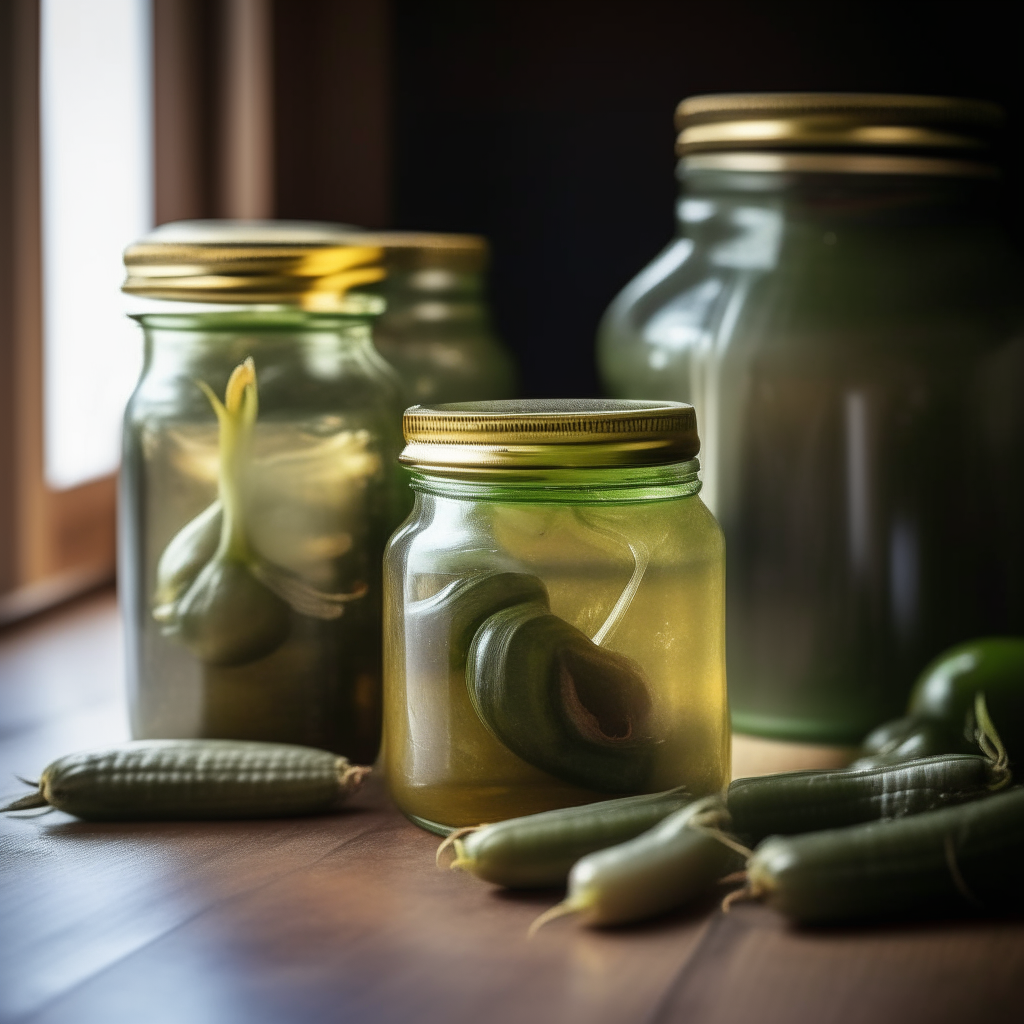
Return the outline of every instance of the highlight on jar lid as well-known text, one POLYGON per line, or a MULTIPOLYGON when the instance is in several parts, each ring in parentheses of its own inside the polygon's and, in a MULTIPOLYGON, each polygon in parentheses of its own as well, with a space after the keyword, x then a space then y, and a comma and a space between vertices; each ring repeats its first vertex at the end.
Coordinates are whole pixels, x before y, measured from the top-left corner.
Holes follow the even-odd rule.
POLYGON ((931 96, 841 93, 766 93, 694 96, 681 101, 676 112, 677 154, 689 158, 709 153, 697 164, 739 170, 814 169, 913 173, 994 174, 991 150, 1005 118, 999 106, 984 101, 931 96), (762 159, 763 168, 749 158, 755 153, 775 156, 776 160, 762 159), (747 157, 731 161, 721 158, 731 153, 747 157), (869 155, 875 157, 875 165, 865 161, 869 155))
POLYGON ((659 465, 689 461, 697 456, 700 447, 694 408, 688 404, 664 401, 634 401, 603 399, 537 399, 444 404, 431 407, 413 406, 404 413, 403 430, 407 444, 400 458, 407 465, 427 469, 603 468, 659 465))
POLYGON ((359 290, 385 279, 384 250, 358 229, 345 225, 310 222, 203 220, 166 223, 126 249, 124 259, 127 275, 122 291, 147 298, 196 303, 289 305, 307 310, 358 314, 380 311, 381 299, 359 290))
POLYGON ((489 248, 486 238, 476 235, 394 231, 367 231, 362 236, 367 243, 378 246, 385 251, 385 262, 389 269, 415 270, 436 268, 465 273, 478 273, 487 268, 489 248))

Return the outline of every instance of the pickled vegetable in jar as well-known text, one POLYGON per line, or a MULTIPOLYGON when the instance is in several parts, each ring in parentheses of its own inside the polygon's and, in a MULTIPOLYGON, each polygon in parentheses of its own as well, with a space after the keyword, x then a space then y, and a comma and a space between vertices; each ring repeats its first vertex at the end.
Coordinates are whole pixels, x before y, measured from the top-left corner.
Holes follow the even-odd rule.
POLYGON ((382 286, 387 308, 374 325, 375 346, 401 376, 410 402, 431 403, 512 398, 516 392, 516 373, 513 360, 495 333, 487 301, 485 279, 488 257, 487 239, 473 235, 408 232, 373 232, 366 235, 367 241, 384 249, 387 276, 382 286))
POLYGON ((125 291, 137 297, 145 344, 144 370, 126 411, 119 525, 119 585, 125 626, 132 733, 137 738, 208 738, 282 741, 330 749, 363 763, 375 758, 380 733, 382 554, 388 536, 408 507, 398 471, 400 384, 371 344, 371 321, 384 304, 375 290, 384 274, 380 248, 352 243, 345 231, 328 226, 280 223, 187 222, 163 226, 127 250, 125 291))
POLYGON ((435 832, 621 795, 686 786, 695 796, 719 791, 730 776, 724 640, 724 545, 719 527, 699 497, 697 424, 692 408, 681 403, 597 400, 455 403, 406 410, 404 463, 410 470, 416 506, 389 544, 385 562, 385 763, 391 791, 401 811, 435 832))

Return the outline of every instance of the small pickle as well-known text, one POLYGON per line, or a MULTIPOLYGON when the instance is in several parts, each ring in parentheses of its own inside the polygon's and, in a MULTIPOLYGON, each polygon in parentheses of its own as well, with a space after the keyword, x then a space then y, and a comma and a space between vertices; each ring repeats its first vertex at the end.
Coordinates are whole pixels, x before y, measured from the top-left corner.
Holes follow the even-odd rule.
POLYGON ((438 857, 448 845, 453 845, 457 856, 449 866, 471 873, 484 880, 508 887, 529 888, 564 885, 574 863, 584 855, 630 839, 652 827, 670 814, 694 801, 684 787, 663 792, 627 797, 538 813, 454 833, 439 846, 438 857))
POLYGON ((887 764, 871 763, 833 771, 800 771, 736 780, 730 785, 727 799, 735 830, 751 844, 771 834, 792 834, 845 826, 867 821, 896 819, 982 798, 1010 784, 1012 777, 1003 743, 988 713, 984 694, 976 694, 972 712, 978 744, 984 754, 947 754, 887 764))
POLYGON ((748 860, 746 897, 761 899, 798 923, 815 924, 910 915, 973 912, 1014 912, 1024 908, 1024 878, 1019 869, 1024 853, 1024 787, 1015 787, 1003 793, 965 805, 927 812, 895 822, 876 822, 788 837, 775 836, 765 840, 748 860))
POLYGON ((581 913, 585 924, 597 926, 617 925, 642 920, 674 909, 712 892, 717 882, 743 863, 741 851, 749 854, 725 833, 730 826, 729 815, 720 797, 714 795, 695 802, 671 814, 654 827, 627 842, 592 853, 578 861, 570 873, 566 899, 537 918, 531 927, 531 934, 548 921, 567 914, 581 913))
POLYGON ((979 755, 950 754, 864 769, 798 771, 736 780, 729 786, 728 803, 735 832, 752 844, 771 834, 795 834, 877 820, 892 820, 985 797, 1011 782, 1005 760, 995 760, 979 755))
POLYGON ((326 751, 297 745, 225 740, 140 740, 109 748, 64 756, 43 769, 37 791, 4 807, 0 811, 18 811, 49 806, 87 820, 134 821, 286 817, 328 813, 358 789, 370 769, 349 764, 346 759, 326 751))

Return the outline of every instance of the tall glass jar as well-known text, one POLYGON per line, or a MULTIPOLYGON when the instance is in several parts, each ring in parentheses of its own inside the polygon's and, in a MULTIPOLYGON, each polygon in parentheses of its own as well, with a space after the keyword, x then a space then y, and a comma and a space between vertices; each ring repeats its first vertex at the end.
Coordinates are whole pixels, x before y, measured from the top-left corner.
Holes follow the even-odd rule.
POLYGON ((145 298, 149 311, 136 313, 146 341, 144 369, 125 415, 119 522, 119 588, 125 626, 132 733, 137 737, 211 737, 287 741, 335 750, 357 761, 372 762, 379 744, 381 669, 381 559, 386 540, 407 507, 395 463, 400 447, 398 382, 371 342, 371 321, 383 303, 368 288, 383 277, 381 249, 350 244, 328 227, 195 222, 166 225, 126 250, 127 292, 145 298))
POLYGON ((382 287, 387 309, 374 326, 375 345, 403 379, 410 402, 433 403, 511 398, 516 392, 515 364, 495 333, 487 303, 485 273, 489 254, 486 239, 475 235, 387 232, 367 234, 367 238, 384 249, 387 277, 382 287))
POLYGON ((468 402, 406 411, 404 463, 410 468, 416 500, 413 512, 389 543, 385 568, 385 765, 397 805, 417 823, 437 831, 620 795, 685 786, 695 795, 717 792, 730 778, 724 649, 724 548, 720 528, 698 497, 696 423, 692 408, 676 403, 593 401, 468 402))
POLYGON ((783 95, 698 97, 681 104, 679 234, 614 300, 600 327, 599 358, 606 385, 614 396, 682 399, 694 403, 702 431, 703 497, 722 524, 729 546, 728 588, 730 699, 735 729, 764 737, 838 744, 856 742, 873 724, 900 713, 915 675, 940 649, 976 635, 1024 631, 1024 489, 1019 468, 1024 462, 1024 339, 1018 327, 1019 273, 991 217, 998 193, 984 146, 1000 115, 989 104, 917 97, 783 95))

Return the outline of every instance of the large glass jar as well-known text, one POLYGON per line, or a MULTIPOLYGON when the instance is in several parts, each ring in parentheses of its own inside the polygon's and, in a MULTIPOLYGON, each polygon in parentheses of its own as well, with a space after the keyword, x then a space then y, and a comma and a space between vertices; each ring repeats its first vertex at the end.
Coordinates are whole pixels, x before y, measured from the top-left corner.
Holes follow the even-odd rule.
POLYGON ((212 737, 286 741, 332 749, 360 762, 373 761, 379 744, 381 668, 381 559, 387 538, 407 509, 405 484, 398 475, 400 386, 371 343, 371 320, 382 300, 365 289, 383 276, 380 248, 345 244, 327 227, 200 222, 167 225, 126 250, 127 292, 148 298, 149 311, 136 314, 145 338, 144 370, 126 411, 121 481, 119 587, 125 625, 132 733, 137 737, 212 737))
POLYGON ((382 286, 387 308, 374 327, 374 343, 404 381, 409 401, 429 404, 510 398, 516 393, 516 371, 512 360, 495 333, 487 303, 485 277, 488 255, 487 240, 473 235, 388 232, 368 234, 367 238, 384 249, 387 277, 382 286))
POLYGON ((411 469, 415 509, 389 543, 385 566, 385 764, 392 793, 401 810, 422 826, 438 831, 619 795, 686 785, 695 796, 718 791, 730 778, 724 647, 724 546, 718 525, 698 497, 696 423, 692 408, 676 403, 585 400, 465 403, 406 411, 404 463, 411 469))
POLYGON ((599 359, 608 390, 618 396, 692 401, 702 430, 703 498, 723 525, 728 544, 728 652, 733 723, 737 731, 792 741, 855 743, 873 724, 900 713, 917 672, 942 648, 975 635, 1024 631, 1024 489, 1019 468, 1024 464, 1024 340, 1017 321, 1018 271, 992 219, 996 173, 985 161, 985 139, 1000 117, 989 104, 908 96, 702 96, 681 104, 679 235, 612 303, 600 328, 599 359))

